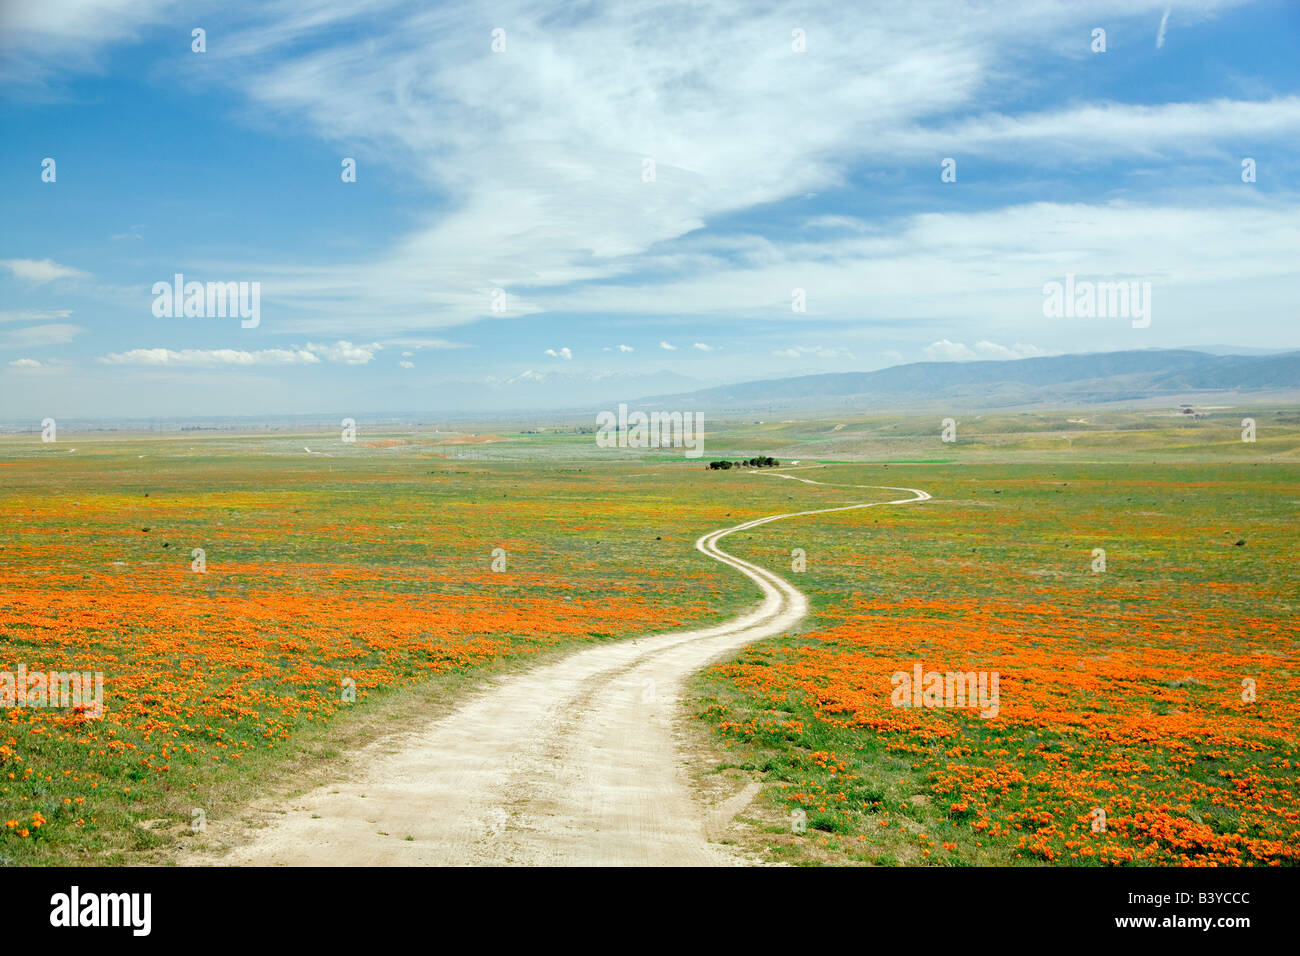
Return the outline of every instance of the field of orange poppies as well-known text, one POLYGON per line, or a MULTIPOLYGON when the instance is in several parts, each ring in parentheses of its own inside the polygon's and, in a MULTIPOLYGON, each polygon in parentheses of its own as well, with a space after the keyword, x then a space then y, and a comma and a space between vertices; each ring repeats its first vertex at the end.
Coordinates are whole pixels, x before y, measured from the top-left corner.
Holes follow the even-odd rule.
MULTIPOLYGON (((805 631, 761 644, 707 672, 697 684, 696 714, 713 727, 726 755, 721 767, 756 774, 768 784, 750 823, 754 845, 772 859, 796 862, 1228 866, 1294 865, 1300 858, 1300 579, 1294 557, 1300 549, 1300 492, 1295 465, 1273 460, 1196 462, 1183 446, 1178 455, 1141 463, 935 464, 926 466, 838 465, 804 473, 824 482, 916 485, 936 498, 916 508, 877 509, 866 519, 852 512, 803 527, 783 522, 743 542, 737 554, 778 568, 796 547, 805 550, 807 570, 791 577, 815 598, 805 631), (925 672, 998 675, 996 716, 935 694, 936 707, 893 691, 919 667, 925 672)), ((828 486, 808 492, 830 502, 848 492, 828 486)))
POLYGON ((189 835, 192 819, 216 820, 240 794, 259 793, 301 738, 407 688, 502 666, 576 644, 669 629, 724 614, 750 600, 741 582, 708 561, 691 559, 694 536, 727 519, 725 502, 685 502, 671 484, 680 467, 649 489, 625 475, 646 471, 642 465, 519 463, 458 456, 447 441, 392 440, 308 456, 302 440, 185 438, 113 439, 81 436, 55 445, 12 438, 0 446, 0 672, 103 674, 103 712, 99 720, 84 707, 8 707, 0 710, 0 863, 121 862, 189 835))
POLYGON ((1300 629, 1296 629, 1300 423, 1278 421, 1258 448, 1206 440, 1185 426, 1054 438, 1043 422, 1001 421, 963 431, 964 445, 938 447, 933 422, 875 419, 715 427, 708 457, 777 454, 821 486, 742 471, 708 472, 703 463, 665 454, 605 456, 586 435, 499 429, 488 445, 473 436, 375 435, 349 449, 309 436, 79 436, 48 446, 22 435, 0 441, 0 671, 102 673, 102 716, 69 706, 0 708, 0 864, 155 862, 199 828, 284 785, 285 772, 388 702, 584 644, 726 619, 758 599, 747 580, 692 550, 700 533, 763 515, 880 498, 854 484, 923 487, 934 501, 772 523, 726 539, 726 549, 786 575, 810 596, 811 614, 796 632, 755 646, 699 675, 690 707, 730 771, 767 784, 743 822, 755 852, 789 863, 1294 865, 1300 840, 1300 629), (968 708, 894 706, 893 676, 923 669, 998 675, 998 714, 989 720, 968 708))

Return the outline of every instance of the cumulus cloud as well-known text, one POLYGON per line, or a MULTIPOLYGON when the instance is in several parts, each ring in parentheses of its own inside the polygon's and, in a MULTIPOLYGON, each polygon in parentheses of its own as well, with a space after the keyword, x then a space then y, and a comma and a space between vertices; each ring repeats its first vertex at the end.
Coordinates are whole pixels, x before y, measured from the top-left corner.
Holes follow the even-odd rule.
POLYGON ((932 343, 923 349, 925 357, 933 361, 959 361, 972 360, 978 358, 975 352, 963 343, 943 339, 932 343))
POLYGON ((572 351, 567 347, 563 347, 557 350, 549 348, 545 350, 544 354, 556 358, 562 359, 567 361, 572 359, 572 351))
POLYGON ((415 367, 413 362, 402 360, 397 363, 400 368, 407 369, 411 369, 415 367))
POLYGON ((1046 356, 1060 354, 1056 351, 1044 349, 1034 345, 1017 343, 1010 346, 1005 346, 988 341, 981 341, 976 343, 975 350, 981 357, 997 359, 1014 359, 1046 356))
POLYGON ((18 368, 41 368, 42 364, 36 360, 28 358, 23 358, 8 362, 11 367, 18 368))
POLYGON ((700 351, 707 352, 715 351, 715 347, 709 345, 704 343, 697 342, 693 344, 693 348, 700 351))
POLYGON ((660 348, 664 350, 673 351, 677 350, 675 346, 668 342, 663 340, 661 340, 659 344, 660 348))

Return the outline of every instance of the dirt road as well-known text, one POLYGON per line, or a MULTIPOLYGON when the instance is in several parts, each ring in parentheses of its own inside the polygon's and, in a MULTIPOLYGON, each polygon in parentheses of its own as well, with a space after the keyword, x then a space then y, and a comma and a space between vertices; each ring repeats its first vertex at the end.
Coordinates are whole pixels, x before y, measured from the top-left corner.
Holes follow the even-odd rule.
POLYGON ((492 681, 452 712, 411 733, 382 740, 358 755, 359 772, 300 796, 289 809, 267 808, 268 825, 250 832, 251 839, 213 862, 258 865, 586 864, 603 865, 737 865, 749 862, 724 846, 709 841, 709 830, 718 823, 690 793, 673 733, 679 697, 687 677, 722 655, 790 628, 806 614, 806 596, 779 575, 723 552, 717 543, 727 535, 778 520, 930 499, 924 491, 892 487, 915 497, 769 516, 705 534, 695 548, 753 579, 764 595, 761 604, 733 620, 712 628, 656 635, 578 651, 555 663, 492 681))

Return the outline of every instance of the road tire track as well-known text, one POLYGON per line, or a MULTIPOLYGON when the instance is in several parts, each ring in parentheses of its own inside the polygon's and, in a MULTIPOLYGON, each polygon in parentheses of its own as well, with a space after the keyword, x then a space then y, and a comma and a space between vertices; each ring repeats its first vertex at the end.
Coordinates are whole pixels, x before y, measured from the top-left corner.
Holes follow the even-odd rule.
MULTIPOLYGON (((751 862, 709 838, 723 822, 692 796, 675 737, 680 695, 689 676, 725 654, 788 630, 807 614, 807 597, 780 575, 723 551, 718 543, 727 536, 780 520, 930 500, 930 494, 911 488, 849 486, 908 492, 914 497, 771 515, 707 533, 696 540, 696 550, 749 576, 764 595, 758 606, 719 626, 650 636, 580 650, 556 662, 492 680, 449 713, 412 732, 378 741, 357 753, 357 772, 300 796, 289 809, 261 807, 266 823, 227 854, 203 861, 229 865, 738 865, 751 862)), ((765 474, 815 484, 822 483, 779 473, 765 474)))

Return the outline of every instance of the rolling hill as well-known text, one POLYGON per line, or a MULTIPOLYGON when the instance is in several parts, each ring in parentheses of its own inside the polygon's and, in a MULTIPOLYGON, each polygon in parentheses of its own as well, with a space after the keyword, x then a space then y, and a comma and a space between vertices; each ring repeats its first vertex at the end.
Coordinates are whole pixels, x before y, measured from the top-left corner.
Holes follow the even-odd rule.
POLYGON ((912 363, 868 372, 831 373, 748 382, 639 400, 636 405, 734 409, 868 403, 883 407, 958 401, 990 408, 1047 403, 1075 404, 1257 392, 1300 391, 1300 351, 1265 355, 1217 355, 1191 350, 1136 350, 994 361, 912 363))

